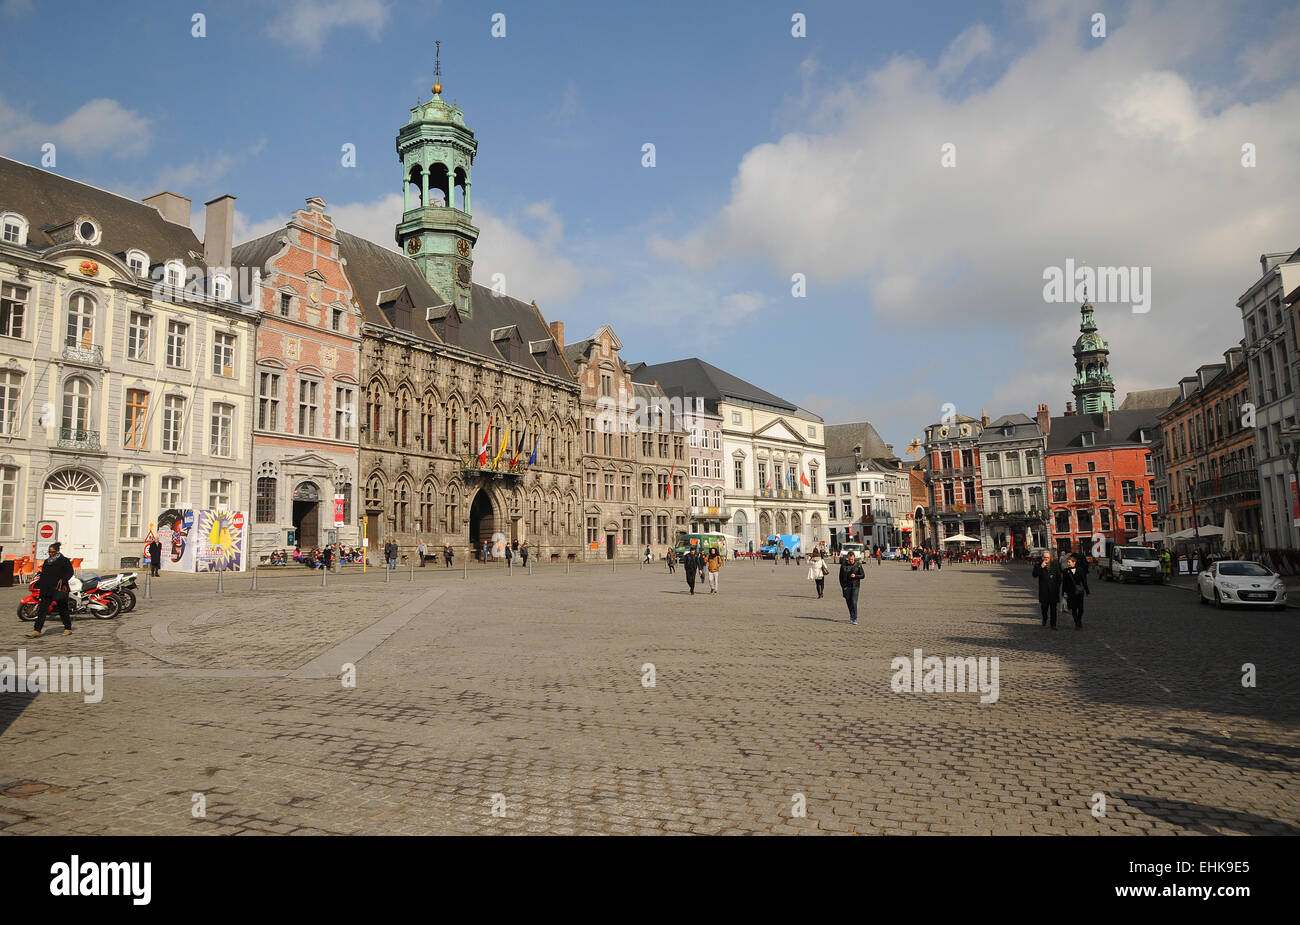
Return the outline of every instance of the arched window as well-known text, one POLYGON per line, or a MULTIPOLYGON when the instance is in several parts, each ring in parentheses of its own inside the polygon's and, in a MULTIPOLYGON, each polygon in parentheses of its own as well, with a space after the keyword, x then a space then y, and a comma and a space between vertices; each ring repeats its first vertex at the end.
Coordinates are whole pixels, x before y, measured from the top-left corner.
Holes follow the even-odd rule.
POLYGON ((383 502, 383 482, 379 475, 376 474, 371 476, 367 483, 365 499, 366 507, 367 511, 381 511, 383 502))
POLYGON ((454 534, 458 532, 458 508, 459 492, 454 484, 448 487, 445 499, 445 533, 454 534))
POLYGON ((392 518, 395 530, 400 533, 405 533, 408 529, 408 521, 410 497, 409 484, 405 478, 401 478, 396 483, 393 493, 393 509, 392 518))
POLYGON ((452 399, 446 404, 446 424, 445 429, 446 451, 454 455, 458 453, 457 434, 459 413, 456 401, 452 399))
POLYGON ((70 432, 68 438, 74 440, 86 440, 85 432, 88 428, 90 419, 91 384, 83 378, 73 377, 66 381, 63 388, 62 427, 70 432))
POLYGON ((69 305, 65 345, 69 347, 88 349, 94 345, 94 327, 95 305, 94 299, 86 293, 76 293, 70 298, 69 305))
POLYGON ((393 416, 393 435, 397 445, 404 448, 408 445, 408 429, 410 409, 410 396, 408 391, 403 387, 398 393, 393 416))
POLYGON ((369 426, 369 436, 371 444, 380 442, 381 432, 383 401, 383 391, 379 382, 375 381, 371 384, 368 395, 367 408, 367 422, 369 426))
POLYGON ((420 529, 426 533, 432 532, 436 525, 437 517, 436 512, 437 488, 433 480, 426 480, 422 487, 420 501, 420 529))

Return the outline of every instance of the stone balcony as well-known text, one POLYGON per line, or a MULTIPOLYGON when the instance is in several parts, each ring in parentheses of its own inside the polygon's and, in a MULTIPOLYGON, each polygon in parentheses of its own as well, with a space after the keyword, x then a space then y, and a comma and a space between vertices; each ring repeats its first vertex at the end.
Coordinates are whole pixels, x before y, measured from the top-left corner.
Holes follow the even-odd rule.
POLYGON ((61 427, 57 443, 58 448, 90 451, 98 453, 101 449, 99 431, 76 428, 61 427))
POLYGON ((63 346, 62 359, 66 361, 82 364, 102 367, 104 363, 103 347, 98 345, 76 346, 63 346))

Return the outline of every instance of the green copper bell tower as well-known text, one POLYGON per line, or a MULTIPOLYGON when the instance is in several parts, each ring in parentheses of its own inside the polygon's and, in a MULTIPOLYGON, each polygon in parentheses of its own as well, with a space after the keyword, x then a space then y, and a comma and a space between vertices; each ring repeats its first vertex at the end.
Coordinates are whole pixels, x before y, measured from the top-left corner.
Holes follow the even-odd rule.
MULTIPOLYGON (((402 219, 396 229, 396 242, 420 267, 428 283, 466 318, 472 316, 472 253, 480 231, 470 221, 471 169, 477 146, 474 134, 465 124, 462 109, 441 99, 440 60, 436 60, 432 100, 412 107, 410 121, 399 130, 396 141, 397 154, 402 163, 404 202, 402 219)), ((440 56, 440 42, 435 53, 440 56)))
POLYGON ((1072 385, 1078 414, 1097 413, 1114 410, 1114 383, 1109 370, 1109 345, 1099 336, 1092 303, 1088 301, 1085 291, 1085 300, 1081 308, 1081 333, 1073 347, 1076 372, 1072 385))

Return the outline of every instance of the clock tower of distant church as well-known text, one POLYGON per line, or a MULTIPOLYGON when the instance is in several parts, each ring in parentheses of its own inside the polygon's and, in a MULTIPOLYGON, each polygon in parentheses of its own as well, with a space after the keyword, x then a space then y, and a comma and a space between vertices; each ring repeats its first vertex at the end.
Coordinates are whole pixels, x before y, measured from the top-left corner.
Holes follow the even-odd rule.
POLYGON ((480 231, 470 221, 470 173, 477 146, 473 132, 465 124, 462 109, 441 99, 440 63, 436 61, 432 100, 412 107, 410 121, 397 132, 396 149, 403 166, 404 205, 402 218, 396 229, 396 242, 420 267, 428 283, 466 318, 472 317, 472 253, 480 231))

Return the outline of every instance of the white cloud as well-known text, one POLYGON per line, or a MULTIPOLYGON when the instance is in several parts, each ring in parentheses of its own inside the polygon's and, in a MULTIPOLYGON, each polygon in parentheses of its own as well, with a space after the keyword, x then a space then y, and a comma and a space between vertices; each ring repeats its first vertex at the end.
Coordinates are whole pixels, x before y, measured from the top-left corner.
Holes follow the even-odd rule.
POLYGON ((42 122, 16 109, 0 97, 0 150, 32 162, 40 159, 42 146, 47 142, 54 143, 58 148, 81 157, 105 154, 119 157, 137 155, 148 149, 151 141, 151 125, 147 118, 111 99, 101 98, 88 101, 58 122, 42 122))
MULTIPOLYGON (((710 219, 678 239, 651 239, 651 252, 705 271, 731 261, 769 265, 773 281, 805 272, 810 288, 835 284, 865 291, 879 320, 898 329, 941 323, 959 351, 959 331, 999 329, 1025 378, 1014 411, 1048 400, 1057 414, 1067 394, 1069 351, 1078 323, 1077 306, 1044 304, 1042 272, 1070 257, 1096 265, 1152 267, 1154 298, 1150 314, 1133 314, 1120 305, 1097 307, 1122 393, 1143 383, 1173 383, 1200 363, 1212 361, 1242 336, 1234 299, 1258 277, 1257 254, 1300 247, 1300 188, 1293 175, 1300 138, 1300 87, 1286 86, 1246 103, 1191 70, 1222 33, 1221 13, 1212 9, 1204 18, 1182 16, 1176 6, 1138 4, 1121 25, 1112 18, 1105 41, 1089 40, 1076 15, 1042 20, 1042 33, 977 91, 956 100, 944 92, 945 79, 999 44, 980 26, 956 38, 937 66, 900 56, 860 80, 823 89, 824 108, 808 119, 819 131, 796 131, 750 149, 741 159, 726 204, 710 219), (1259 167, 1241 167, 1241 145, 1257 144, 1259 167), (957 167, 940 167, 940 147, 956 144, 957 167), (1055 391, 1034 395, 1050 378, 1055 391)), ((1300 24, 1288 19, 1291 37, 1275 36, 1274 44, 1296 39, 1300 24)))
POLYGON ((371 40, 377 40, 389 18, 390 9, 379 0, 292 0, 268 26, 268 33, 273 40, 300 50, 315 53, 322 49, 328 33, 334 30, 344 30, 349 34, 365 32, 371 40))

